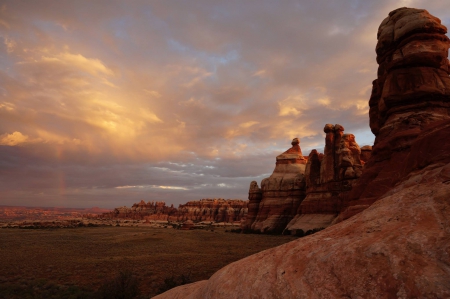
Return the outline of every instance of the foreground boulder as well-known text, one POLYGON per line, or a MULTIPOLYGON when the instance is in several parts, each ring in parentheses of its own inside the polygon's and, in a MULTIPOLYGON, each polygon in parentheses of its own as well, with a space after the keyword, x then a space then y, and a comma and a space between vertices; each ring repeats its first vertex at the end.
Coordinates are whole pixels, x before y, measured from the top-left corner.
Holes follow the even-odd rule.
POLYGON ((377 97, 379 84, 375 81, 371 102, 370 121, 372 130, 377 137, 371 158, 352 192, 359 204, 350 202, 347 210, 357 210, 361 212, 318 233, 254 255, 226 266, 217 272, 208 280, 176 288, 155 298, 159 299, 166 298, 450 298, 450 135, 448 69, 448 40, 444 35, 445 27, 425 10, 403 8, 391 12, 380 27, 377 51, 379 62, 385 61, 382 57, 389 57, 379 73, 386 75, 381 96, 377 97), (402 45, 408 45, 410 40, 415 45, 402 51, 400 61, 395 62, 396 49, 402 45), (409 55, 407 49, 426 50, 427 55, 409 55), (389 79, 389 75, 397 71, 403 72, 389 79), (423 34, 423 39, 418 39, 417 34, 423 34), (445 45, 445 52, 439 45, 445 45))

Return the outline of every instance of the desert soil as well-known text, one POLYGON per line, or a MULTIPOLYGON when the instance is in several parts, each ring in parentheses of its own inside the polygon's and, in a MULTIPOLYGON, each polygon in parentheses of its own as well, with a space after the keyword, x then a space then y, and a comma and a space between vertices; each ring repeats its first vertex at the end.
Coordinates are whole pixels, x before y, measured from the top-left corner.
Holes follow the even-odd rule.
POLYGON ((73 285, 95 290, 107 279, 116 275, 120 271, 131 271, 138 277, 142 294, 153 295, 166 277, 191 274, 192 281, 208 279, 212 274, 227 264, 255 253, 294 240, 292 236, 254 235, 225 232, 225 229, 184 231, 172 229, 139 227, 91 227, 87 228, 61 229, 0 229, 0 290, 2 285, 18 283, 39 279, 62 285, 73 285))

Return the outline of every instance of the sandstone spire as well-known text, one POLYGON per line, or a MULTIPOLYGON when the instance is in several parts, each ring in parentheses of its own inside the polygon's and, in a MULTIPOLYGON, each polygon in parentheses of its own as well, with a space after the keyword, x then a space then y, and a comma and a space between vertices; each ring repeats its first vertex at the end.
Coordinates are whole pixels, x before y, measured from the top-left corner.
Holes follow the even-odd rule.
POLYGON ((294 138, 291 143, 292 147, 276 157, 276 166, 271 176, 262 180, 261 185, 261 192, 256 189, 257 185, 251 184, 249 192, 249 212, 247 216, 248 219, 244 228, 265 232, 281 232, 295 215, 301 202, 305 198, 304 176, 307 160, 302 154, 299 138, 294 138), (260 201, 257 206, 258 199, 260 201))
MULTIPOLYGON (((380 25, 377 36, 378 40, 376 48, 378 67, 378 77, 373 83, 372 94, 369 103, 370 128, 376 137, 371 158, 366 165, 364 173, 353 190, 346 205, 352 208, 346 212, 343 218, 347 218, 372 204, 375 200, 388 191, 411 170, 414 163, 406 163, 406 159, 411 155, 412 145, 416 143, 419 137, 424 136, 429 128, 450 119, 450 85, 448 51, 450 44, 449 38, 445 35, 447 29, 438 18, 431 15, 425 9, 403 8, 392 11, 380 25)), ((427 150, 422 155, 431 151, 427 150)))

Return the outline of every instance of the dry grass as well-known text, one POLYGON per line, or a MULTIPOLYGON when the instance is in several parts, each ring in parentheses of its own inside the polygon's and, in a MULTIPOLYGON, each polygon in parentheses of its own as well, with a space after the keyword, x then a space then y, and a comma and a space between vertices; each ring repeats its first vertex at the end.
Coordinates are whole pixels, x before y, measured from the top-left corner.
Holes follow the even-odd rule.
POLYGON ((228 233, 223 229, 183 231, 171 229, 162 229, 139 227, 94 227, 88 228, 42 230, 0 229, 0 270, 0 285, 23 282, 29 280, 43 279, 59 285, 74 285, 94 290, 98 289, 105 279, 113 277, 120 271, 132 271, 137 277, 143 294, 154 295, 165 278, 190 273, 192 281, 207 279, 215 272, 227 264, 257 252, 283 244, 294 239, 290 236, 256 235, 228 233))

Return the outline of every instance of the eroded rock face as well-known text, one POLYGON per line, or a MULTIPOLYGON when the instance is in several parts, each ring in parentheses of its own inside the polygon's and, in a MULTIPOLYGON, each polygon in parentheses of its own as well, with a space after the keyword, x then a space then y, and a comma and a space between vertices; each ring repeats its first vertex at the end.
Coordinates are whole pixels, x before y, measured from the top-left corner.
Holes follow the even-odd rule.
POLYGON ((363 165, 370 159, 372 150, 372 146, 367 145, 362 147, 361 148, 361 152, 360 159, 361 157, 361 162, 363 165))
MULTIPOLYGON (((306 197, 301 203, 295 217, 287 225, 286 230, 293 231, 300 229, 304 231, 316 228, 326 227, 330 225, 341 210, 344 199, 348 194, 357 180, 361 176, 363 163, 365 162, 361 160, 361 150, 359 146, 356 142, 354 134, 344 134, 344 127, 338 124, 334 125, 326 124, 323 131, 326 133, 325 142, 324 154, 320 154, 315 150, 311 151, 308 160, 305 171, 306 193, 306 197)), ((370 147, 365 147, 365 157, 370 156, 370 147)))
POLYGON ((262 232, 281 232, 286 226, 289 221, 294 217, 301 202, 305 196, 304 177, 307 159, 302 154, 299 144, 299 139, 295 137, 292 141, 292 147, 280 155, 276 157, 276 166, 271 176, 262 180, 261 185, 261 190, 262 198, 259 204, 258 212, 250 228, 262 232))
MULTIPOLYGON (((381 24, 378 31, 378 41, 376 49, 379 66, 378 77, 373 83, 372 95, 369 102, 370 110, 370 126, 376 137, 371 159, 366 164, 364 173, 354 188, 345 204, 348 208, 346 212, 342 214, 342 220, 366 208, 382 195, 387 192, 403 179, 410 169, 405 163, 405 159, 410 155, 412 146, 428 127, 438 123, 450 119, 450 85, 448 51, 450 43, 446 35, 447 29, 438 19, 422 9, 401 8, 391 12, 381 24)), ((430 145, 443 142, 443 140, 433 140, 430 145)))
POLYGON ((182 221, 191 220, 195 222, 203 221, 226 222, 240 221, 246 217, 248 210, 247 206, 249 201, 239 200, 209 199, 202 199, 197 201, 190 201, 185 204, 178 207, 177 217, 177 221, 182 221))
MULTIPOLYGON (((361 175, 364 162, 361 158, 361 150, 353 134, 344 134, 344 127, 338 124, 334 125, 326 124, 324 130, 326 134, 324 154, 319 154, 316 149, 311 152, 308 158, 302 156, 298 138, 292 140, 292 148, 277 157, 276 167, 272 175, 261 182, 261 189, 259 189, 256 182, 252 182, 249 191, 249 197, 252 207, 242 228, 265 232, 281 232, 285 230, 292 231, 300 229, 305 231, 316 228, 326 227, 330 225, 342 209, 342 204, 355 182, 361 175)), ((364 147, 364 159, 370 158, 371 147, 364 147)))
POLYGON ((130 208, 126 207, 115 208, 113 212, 101 214, 103 218, 139 219, 183 222, 189 220, 196 222, 204 221, 221 222, 233 222, 245 219, 248 211, 248 201, 233 199, 203 199, 196 201, 190 201, 185 204, 180 205, 177 209, 172 204, 169 208, 164 202, 142 202, 135 204, 130 208))
POLYGON ((259 206, 262 199, 262 191, 259 187, 257 182, 256 181, 252 181, 250 185, 248 200, 249 198, 248 207, 248 213, 241 226, 242 229, 247 230, 251 229, 251 226, 255 220, 259 210, 259 206))
POLYGON ((116 208, 112 212, 104 213, 100 216, 103 218, 108 218, 112 219, 116 218, 121 219, 128 219, 141 220, 145 219, 158 220, 176 220, 176 215, 177 209, 172 206, 166 206, 165 202, 162 201, 158 202, 150 201, 146 203, 142 200, 138 203, 133 204, 131 208, 125 206, 116 208))

